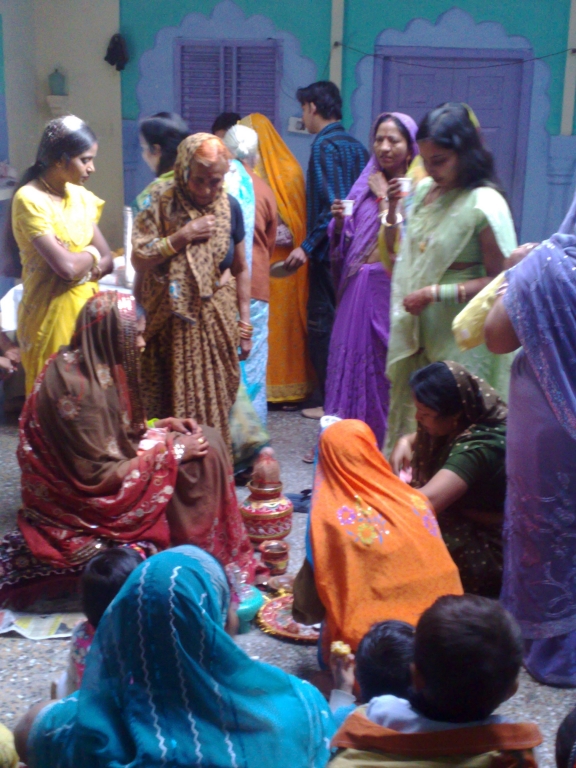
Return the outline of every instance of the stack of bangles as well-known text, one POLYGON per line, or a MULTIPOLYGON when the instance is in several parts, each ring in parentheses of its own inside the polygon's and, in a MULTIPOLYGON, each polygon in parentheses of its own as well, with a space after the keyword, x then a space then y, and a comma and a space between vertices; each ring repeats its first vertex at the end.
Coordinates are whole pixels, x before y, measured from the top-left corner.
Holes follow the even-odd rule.
POLYGON ((95 246, 91 245, 87 245, 83 250, 91 255, 93 259, 93 265, 88 273, 85 278, 85 280, 98 281, 102 276, 102 270, 100 266, 101 256, 100 252, 95 246))
POLYGON ((158 249, 162 257, 167 258, 176 254, 177 252, 172 245, 169 237, 163 237, 158 242, 158 249))
POLYGON ((433 302, 443 302, 449 304, 461 304, 466 303, 466 290, 464 284, 446 284, 440 285, 436 284, 430 286, 433 302))
POLYGON ((253 326, 249 323, 239 320, 238 325, 240 338, 246 340, 251 340, 253 333, 253 326))

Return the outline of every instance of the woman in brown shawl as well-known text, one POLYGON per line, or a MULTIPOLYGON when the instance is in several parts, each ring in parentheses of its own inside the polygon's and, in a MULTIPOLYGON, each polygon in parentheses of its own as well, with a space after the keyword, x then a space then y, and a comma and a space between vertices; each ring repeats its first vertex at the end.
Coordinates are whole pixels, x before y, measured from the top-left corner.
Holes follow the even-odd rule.
POLYGON ((253 553, 238 509, 226 446, 216 429, 201 428, 191 419, 170 418, 146 424, 138 380, 139 350, 143 345, 144 316, 137 323, 134 297, 108 292, 95 295, 82 309, 71 344, 50 359, 28 398, 21 418, 18 457, 22 473, 22 506, 18 516, 19 533, 8 534, 0 544, 0 600, 49 576, 71 576, 102 547, 140 543, 150 552, 188 542, 207 550, 225 564, 235 562, 251 577, 254 571, 253 553))
POLYGON ((410 380, 418 425, 417 433, 401 437, 390 458, 395 473, 412 468, 412 485, 425 494, 433 505, 444 540, 459 569, 465 591, 495 597, 499 595, 502 575, 502 525, 506 486, 505 457, 507 407, 495 390, 460 364, 448 361, 431 364, 415 372, 410 380))
POLYGON ((219 430, 230 448, 229 416, 239 385, 238 344, 241 348, 241 358, 247 357, 251 349, 250 300, 250 277, 245 256, 242 214, 236 201, 224 192, 223 185, 230 155, 221 140, 209 134, 199 133, 189 137, 180 144, 176 161, 174 182, 157 185, 151 194, 151 204, 136 217, 132 239, 134 268, 143 273, 142 302, 147 314, 146 349, 143 359, 143 390, 148 411, 162 417, 174 415, 180 418, 192 417, 219 430))

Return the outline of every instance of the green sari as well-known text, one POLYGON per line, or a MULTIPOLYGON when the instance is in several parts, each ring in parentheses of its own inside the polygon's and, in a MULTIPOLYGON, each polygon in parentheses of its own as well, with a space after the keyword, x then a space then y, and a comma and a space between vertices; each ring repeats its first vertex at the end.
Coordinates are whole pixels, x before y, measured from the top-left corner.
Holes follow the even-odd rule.
POLYGON ((134 215, 136 215, 143 210, 151 206, 151 193, 157 184, 166 181, 174 181, 174 169, 158 176, 138 194, 132 204, 134 215))
POLYGON ((507 398, 512 355, 492 355, 484 344, 464 352, 458 348, 451 329, 453 319, 462 309, 462 304, 431 303, 419 316, 410 315, 403 307, 404 298, 418 289, 435 284, 457 284, 486 276, 478 235, 486 226, 490 226, 502 253, 507 258, 517 244, 511 213, 503 196, 491 187, 482 187, 472 190, 454 189, 424 206, 424 200, 434 181, 428 177, 418 185, 400 254, 395 264, 392 283, 390 340, 388 349, 387 372, 391 385, 386 454, 390 453, 400 436, 415 431, 414 407, 408 382, 411 374, 429 363, 448 359, 459 363, 494 387, 503 398, 507 398), (467 264, 466 268, 455 270, 450 268, 455 262, 467 264))

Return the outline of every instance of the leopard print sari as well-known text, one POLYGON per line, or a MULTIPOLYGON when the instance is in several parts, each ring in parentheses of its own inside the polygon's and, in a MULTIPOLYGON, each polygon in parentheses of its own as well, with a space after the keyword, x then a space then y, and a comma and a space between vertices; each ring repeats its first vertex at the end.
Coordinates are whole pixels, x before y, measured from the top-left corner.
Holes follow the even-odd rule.
POLYGON ((230 448, 229 414, 237 394, 239 379, 236 280, 221 285, 219 265, 227 253, 230 241, 231 216, 228 198, 223 190, 211 205, 200 208, 192 200, 187 186, 188 172, 195 153, 210 134, 199 133, 189 137, 179 146, 174 181, 158 185, 152 190, 150 204, 135 220, 132 240, 133 250, 140 259, 160 259, 159 241, 174 233, 189 221, 211 213, 216 219, 216 230, 207 242, 195 243, 144 272, 142 302, 147 314, 146 347, 142 368, 142 383, 148 415, 160 418, 169 416, 190 417, 219 430, 230 448))

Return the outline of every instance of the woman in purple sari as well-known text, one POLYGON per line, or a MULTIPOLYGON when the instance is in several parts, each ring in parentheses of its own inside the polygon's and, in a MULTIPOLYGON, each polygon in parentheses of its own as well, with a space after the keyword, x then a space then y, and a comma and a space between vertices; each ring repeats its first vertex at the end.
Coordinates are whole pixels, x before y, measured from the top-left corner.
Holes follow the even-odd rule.
POLYGON ((508 286, 503 298, 498 299, 487 319, 485 333, 487 345, 491 352, 504 353, 522 347, 513 364, 510 388, 507 441, 507 495, 504 526, 504 574, 501 601, 520 623, 525 641, 525 667, 538 681, 552 685, 576 687, 576 198, 559 232, 533 249, 519 264, 507 273, 508 286))
POLYGON ((381 446, 385 436, 389 401, 389 383, 385 373, 390 323, 389 310, 392 264, 398 248, 402 218, 397 210, 401 195, 400 177, 405 176, 409 165, 419 151, 415 139, 417 125, 409 116, 401 113, 384 113, 377 118, 373 130, 373 153, 366 167, 352 188, 348 198, 354 201, 352 215, 344 217, 344 204, 336 199, 332 207, 333 219, 329 227, 330 256, 337 300, 337 310, 331 338, 324 409, 326 414, 362 420, 370 426, 381 446))

